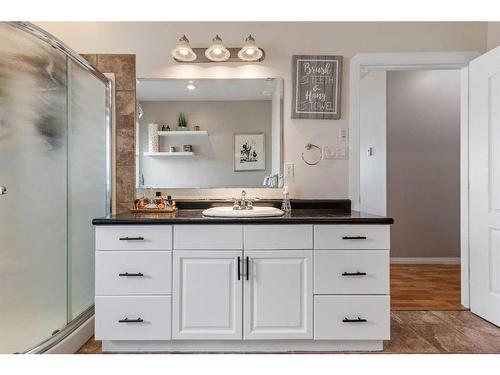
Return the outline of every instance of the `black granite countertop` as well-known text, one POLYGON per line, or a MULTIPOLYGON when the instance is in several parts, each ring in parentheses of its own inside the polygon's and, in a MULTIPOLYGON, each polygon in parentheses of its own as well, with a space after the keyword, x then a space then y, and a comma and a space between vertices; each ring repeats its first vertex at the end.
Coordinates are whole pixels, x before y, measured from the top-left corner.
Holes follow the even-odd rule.
MULTIPOLYGON (((227 205, 228 201, 210 201, 196 202, 192 201, 178 202, 179 210, 174 213, 124 213, 97 218, 91 222, 95 225, 129 225, 174 224, 308 224, 393 224, 392 218, 373 215, 350 210, 350 200, 292 200, 292 211, 283 216, 277 217, 231 218, 206 217, 201 214, 204 209, 214 206, 227 205)), ((270 205, 279 207, 280 201, 259 201, 256 205, 270 205)))

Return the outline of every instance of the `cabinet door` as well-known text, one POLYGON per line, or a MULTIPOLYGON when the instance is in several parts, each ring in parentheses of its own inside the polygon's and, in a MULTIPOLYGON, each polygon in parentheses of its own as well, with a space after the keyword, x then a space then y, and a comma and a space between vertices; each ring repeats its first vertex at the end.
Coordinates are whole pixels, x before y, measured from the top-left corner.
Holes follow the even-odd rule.
POLYGON ((242 339, 242 280, 238 280, 238 258, 242 256, 242 251, 209 251, 205 250, 197 251, 174 251, 173 262, 173 316, 172 339, 242 339))
POLYGON ((312 339, 313 335, 313 303, 312 250, 275 250, 271 251, 244 251, 245 264, 248 256, 248 280, 245 276, 244 287, 244 339, 312 339))

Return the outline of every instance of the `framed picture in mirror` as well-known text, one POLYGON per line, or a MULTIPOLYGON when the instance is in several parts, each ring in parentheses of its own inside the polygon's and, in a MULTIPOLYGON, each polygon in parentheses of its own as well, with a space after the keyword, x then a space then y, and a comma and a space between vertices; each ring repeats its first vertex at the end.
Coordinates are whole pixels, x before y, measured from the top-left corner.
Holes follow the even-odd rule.
POLYGON ((265 170, 265 133, 236 133, 234 136, 234 171, 254 171, 265 170))

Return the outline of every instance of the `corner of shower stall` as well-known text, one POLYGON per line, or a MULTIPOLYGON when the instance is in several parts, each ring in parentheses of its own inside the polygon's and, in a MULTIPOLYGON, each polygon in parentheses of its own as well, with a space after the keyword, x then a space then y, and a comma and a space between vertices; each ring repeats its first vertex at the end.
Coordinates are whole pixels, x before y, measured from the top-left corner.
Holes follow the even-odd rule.
POLYGON ((55 38, 28 22, 0 23, 0 185, 5 186, 5 194, 0 194, 0 323, 0 353, 27 352, 45 352, 76 329, 93 315, 94 285, 94 233, 91 222, 92 218, 105 215, 110 212, 110 169, 111 82, 79 56, 55 38))

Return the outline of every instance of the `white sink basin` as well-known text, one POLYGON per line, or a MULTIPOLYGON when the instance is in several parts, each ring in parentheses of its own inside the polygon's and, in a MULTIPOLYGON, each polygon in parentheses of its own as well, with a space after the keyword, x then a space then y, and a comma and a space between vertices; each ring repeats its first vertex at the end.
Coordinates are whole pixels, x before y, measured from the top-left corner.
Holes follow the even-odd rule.
POLYGON ((255 206, 250 210, 234 210, 232 206, 224 206, 222 207, 215 207, 204 210, 202 213, 204 216, 213 217, 243 217, 241 218, 250 217, 272 217, 281 216, 285 213, 283 211, 277 208, 271 207, 255 206))

